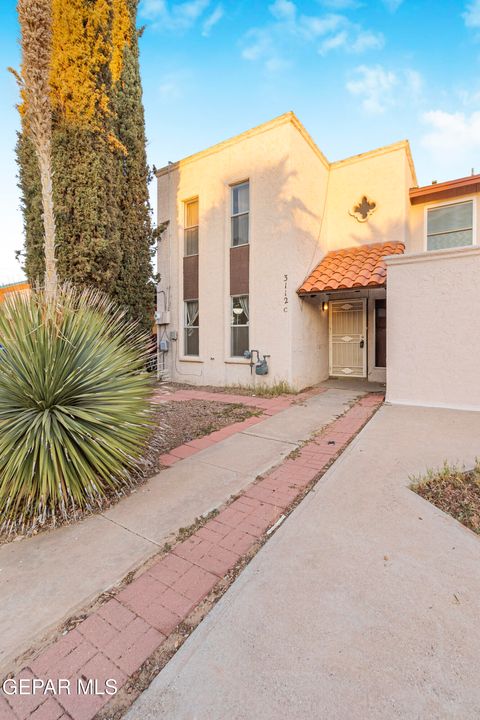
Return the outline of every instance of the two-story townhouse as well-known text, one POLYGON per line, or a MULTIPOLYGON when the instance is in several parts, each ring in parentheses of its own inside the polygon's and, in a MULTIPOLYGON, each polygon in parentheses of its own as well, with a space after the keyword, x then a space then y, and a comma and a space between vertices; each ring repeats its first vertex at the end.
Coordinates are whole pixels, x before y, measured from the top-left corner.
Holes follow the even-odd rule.
MULTIPOLYGON (((470 196, 478 191, 473 178, 458 183, 418 188, 409 143, 404 141, 330 164, 293 113, 287 113, 265 124, 157 171, 159 223, 168 223, 158 246, 158 284, 159 366, 161 374, 173 380, 202 385, 273 384, 283 380, 298 390, 330 377, 360 377, 387 384, 389 401, 456 406, 456 394, 438 396, 438 384, 426 380, 434 346, 426 348, 425 323, 431 336, 433 326, 446 335, 453 318, 452 302, 429 326, 428 313, 435 309, 434 294, 440 280, 427 278, 452 258, 469 263, 461 244, 470 246, 469 258, 474 258, 476 201, 470 196), (413 277, 421 274, 422 263, 429 268, 417 283, 413 277), (470 191, 463 203, 467 182, 470 191), (414 381, 412 373, 424 373, 414 381)), ((452 296, 455 270, 447 281, 452 296)), ((458 331, 456 357, 461 351, 458 331)), ((442 379, 449 373, 442 365, 442 379)))

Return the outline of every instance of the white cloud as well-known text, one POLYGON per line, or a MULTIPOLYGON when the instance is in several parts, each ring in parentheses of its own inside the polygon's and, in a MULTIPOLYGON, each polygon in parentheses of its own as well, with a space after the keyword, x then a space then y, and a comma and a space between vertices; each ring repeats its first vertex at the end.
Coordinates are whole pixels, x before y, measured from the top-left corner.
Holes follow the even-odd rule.
POLYGON ((411 98, 415 100, 420 98, 422 94, 423 88, 423 79, 420 73, 412 69, 408 69, 403 72, 405 72, 406 88, 411 98))
MULTIPOLYGON (((326 12, 315 15, 308 15, 300 12, 299 5, 291 0, 276 0, 267 7, 273 20, 262 27, 253 28, 244 35, 242 57, 247 60, 263 62, 266 69, 271 71, 283 68, 291 62, 285 58, 291 58, 294 54, 295 48, 311 45, 323 56, 334 50, 350 53, 362 53, 383 48, 385 41, 382 34, 363 28, 360 24, 352 22, 345 14, 334 12, 326 12)), ((333 10, 357 6, 356 0, 322 0, 321 4, 333 10)))
POLYGON ((348 39, 348 33, 345 31, 341 31, 322 42, 319 49, 319 54, 324 55, 333 50, 341 48, 344 48, 347 43, 348 39))
POLYGON ((217 5, 211 14, 207 17, 202 26, 202 34, 204 37, 208 37, 211 31, 216 24, 223 18, 224 14, 224 10, 222 5, 217 5))
POLYGON ((462 15, 463 18, 467 27, 476 28, 480 28, 480 0, 474 0, 466 5, 465 11, 462 15))
POLYGON ((422 100, 423 81, 420 73, 412 69, 401 69, 396 71, 388 70, 380 65, 371 66, 361 65, 354 69, 351 79, 346 83, 347 92, 360 99, 362 108, 369 114, 381 114, 389 108, 402 105, 408 102, 412 105, 417 104, 422 100))
POLYGON ((363 65, 356 68, 354 72, 355 78, 347 82, 346 88, 351 94, 360 98, 363 109, 369 113, 374 114, 380 114, 384 112, 387 106, 391 104, 392 91, 398 81, 395 73, 386 70, 380 65, 369 67, 363 65))
POLYGON ((456 173, 460 176, 469 174, 472 167, 476 167, 476 172, 480 171, 480 111, 475 111, 469 114, 461 112, 450 113, 440 110, 433 110, 422 114, 422 122, 428 128, 421 138, 421 144, 427 151, 431 157, 432 166, 436 172, 442 172, 448 174, 456 173))
POLYGON ((169 31, 183 32, 191 28, 202 16, 210 4, 211 0, 188 0, 185 2, 168 4, 165 0, 143 0, 139 10, 142 17, 153 22, 156 28, 169 31))
POLYGON ((385 40, 383 34, 370 31, 361 31, 357 36, 353 43, 350 46, 350 51, 356 53, 361 53, 368 50, 381 49, 385 46, 385 40))
POLYGON ((396 12, 396 11, 400 6, 403 2, 405 0, 383 0, 384 3, 387 8, 390 12, 396 12))
POLYGON ((251 29, 246 36, 246 43, 242 53, 242 57, 247 60, 254 61, 265 57, 274 55, 272 42, 269 33, 260 29, 251 29))
POLYGON ((476 89, 470 89, 460 88, 455 91, 464 107, 478 107, 480 104, 480 90, 476 89))
POLYGON ((297 32, 303 35, 305 39, 312 40, 338 30, 342 26, 348 22, 344 16, 336 14, 329 14, 320 17, 301 15, 298 24, 297 32))
POLYGON ((320 0, 320 4, 325 7, 337 10, 354 9, 360 7, 361 3, 356 0, 320 0))
POLYGON ((158 88, 158 95, 161 102, 168 103, 179 100, 185 96, 185 88, 190 78, 190 73, 185 70, 178 70, 164 75, 161 79, 158 88))
POLYGON ((289 21, 294 20, 296 15, 297 9, 295 4, 289 0, 276 0, 273 4, 269 6, 269 10, 276 19, 280 21, 289 21))

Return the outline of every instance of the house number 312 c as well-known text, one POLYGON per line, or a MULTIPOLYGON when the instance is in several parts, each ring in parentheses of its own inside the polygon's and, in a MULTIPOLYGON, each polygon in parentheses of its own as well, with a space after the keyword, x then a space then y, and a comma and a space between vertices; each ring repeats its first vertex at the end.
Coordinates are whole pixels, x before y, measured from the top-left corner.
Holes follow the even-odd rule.
POLYGON ((284 289, 283 306, 284 304, 283 311, 286 313, 288 310, 288 301, 289 303, 288 296, 288 274, 284 274, 284 289))

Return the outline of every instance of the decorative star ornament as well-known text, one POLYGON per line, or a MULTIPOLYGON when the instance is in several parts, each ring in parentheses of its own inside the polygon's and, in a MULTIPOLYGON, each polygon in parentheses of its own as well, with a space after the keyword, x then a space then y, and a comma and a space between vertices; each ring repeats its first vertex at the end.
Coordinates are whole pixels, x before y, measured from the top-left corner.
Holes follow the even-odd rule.
POLYGON ((363 196, 361 200, 358 204, 354 205, 353 209, 348 213, 358 221, 362 223, 367 221, 370 216, 376 208, 376 202, 368 200, 367 196, 363 196))

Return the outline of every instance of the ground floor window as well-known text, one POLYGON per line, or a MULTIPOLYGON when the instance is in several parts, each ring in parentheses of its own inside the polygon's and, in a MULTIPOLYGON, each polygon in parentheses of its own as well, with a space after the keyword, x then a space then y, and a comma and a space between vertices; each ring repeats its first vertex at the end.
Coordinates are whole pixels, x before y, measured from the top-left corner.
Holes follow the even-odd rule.
POLYGON ((191 300, 184 303, 184 354, 187 356, 199 356, 199 304, 198 300, 191 300))
POLYGON ((375 367, 386 367, 386 299, 377 299, 375 302, 375 367))
POLYGON ((243 357, 245 351, 249 350, 249 298, 247 294, 240 296, 233 296, 231 299, 232 303, 231 324, 231 357, 243 357))

